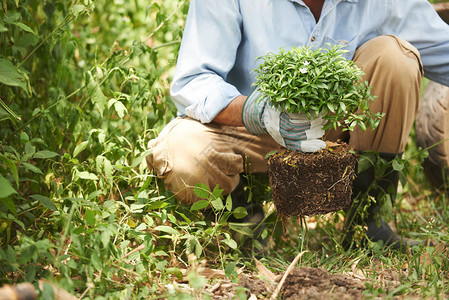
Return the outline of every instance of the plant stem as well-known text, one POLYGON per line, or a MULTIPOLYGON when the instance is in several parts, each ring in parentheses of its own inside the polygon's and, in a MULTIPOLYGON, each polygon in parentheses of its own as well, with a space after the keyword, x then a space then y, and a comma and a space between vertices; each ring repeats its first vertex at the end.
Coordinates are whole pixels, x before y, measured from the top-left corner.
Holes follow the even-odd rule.
POLYGON ((187 1, 188 0, 183 0, 173 12, 169 15, 157 26, 153 32, 151 32, 149 36, 145 39, 147 41, 158 31, 164 26, 166 22, 172 18, 184 5, 187 1))

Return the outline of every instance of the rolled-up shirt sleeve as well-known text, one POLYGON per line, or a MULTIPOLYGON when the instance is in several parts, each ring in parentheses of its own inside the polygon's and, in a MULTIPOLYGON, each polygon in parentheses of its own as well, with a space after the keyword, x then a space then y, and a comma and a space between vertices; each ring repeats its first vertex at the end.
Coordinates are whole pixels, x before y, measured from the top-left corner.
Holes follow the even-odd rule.
POLYGON ((449 86, 449 25, 444 22, 437 14, 429 2, 421 0, 406 0, 402 1, 392 1, 391 17, 384 27, 384 33, 389 34, 394 34, 408 41, 412 44, 419 50, 424 69, 424 75, 430 79, 444 85, 449 86))
POLYGON ((241 94, 236 87, 226 82, 227 75, 234 65, 242 34, 241 30, 242 22, 237 0, 216 1, 204 0, 192 0, 190 6, 177 63, 175 74, 170 90, 172 98, 178 110, 178 115, 186 115, 203 123, 208 123, 235 98, 241 94))

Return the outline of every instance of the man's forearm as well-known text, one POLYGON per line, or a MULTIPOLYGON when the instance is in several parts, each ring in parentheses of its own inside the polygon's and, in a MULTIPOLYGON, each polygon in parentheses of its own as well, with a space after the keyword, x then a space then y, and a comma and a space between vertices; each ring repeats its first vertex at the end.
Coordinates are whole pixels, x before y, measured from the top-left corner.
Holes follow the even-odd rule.
POLYGON ((216 123, 224 125, 237 126, 243 126, 242 119, 242 110, 245 99, 246 101, 246 96, 241 95, 232 100, 228 106, 224 109, 214 118, 213 122, 216 123))

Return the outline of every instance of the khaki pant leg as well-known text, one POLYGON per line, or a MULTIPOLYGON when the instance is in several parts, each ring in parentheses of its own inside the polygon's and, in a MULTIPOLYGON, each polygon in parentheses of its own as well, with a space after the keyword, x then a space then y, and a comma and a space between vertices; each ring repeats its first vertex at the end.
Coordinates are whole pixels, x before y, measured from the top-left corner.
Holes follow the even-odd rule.
POLYGON ((200 199, 193 192, 194 186, 199 183, 206 184, 211 190, 218 184, 220 189, 224 189, 223 194, 229 194, 237 185, 240 178, 239 174, 245 171, 252 172, 266 172, 265 154, 274 149, 278 149, 279 145, 268 135, 258 136, 251 135, 244 127, 225 126, 216 124, 204 124, 189 118, 177 118, 166 126, 159 136, 148 144, 152 152, 147 158, 147 162, 150 168, 154 170, 159 178, 162 178, 167 189, 173 192, 178 200, 185 204, 191 204, 200 199))
MULTIPOLYGON (((400 153, 404 151, 415 117, 418 106, 423 70, 418 50, 409 43, 394 36, 387 35, 374 38, 361 46, 355 53, 354 60, 366 74, 363 80, 367 80, 372 88, 371 93, 377 97, 370 106, 370 112, 384 112, 385 114, 377 128, 373 131, 368 128, 366 132, 357 127, 354 131, 350 132, 349 143, 353 148, 360 151, 371 150, 387 153, 400 153)), ((328 137, 331 141, 340 138, 345 139, 343 133, 331 131, 328 137)))

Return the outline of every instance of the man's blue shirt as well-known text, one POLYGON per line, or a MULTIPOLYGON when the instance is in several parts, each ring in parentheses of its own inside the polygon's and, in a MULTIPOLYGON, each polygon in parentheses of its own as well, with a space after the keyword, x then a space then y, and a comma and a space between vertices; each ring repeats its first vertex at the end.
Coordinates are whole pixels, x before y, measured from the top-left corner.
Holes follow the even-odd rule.
POLYGON ((427 0, 326 0, 318 24, 307 6, 300 0, 191 0, 175 74, 171 88, 171 94, 180 115, 186 115, 205 123, 211 122, 220 111, 239 95, 248 95, 255 76, 252 72, 260 62, 258 58, 269 52, 278 52, 280 48, 288 49, 293 46, 309 46, 313 48, 326 47, 326 43, 343 45, 347 51, 346 58, 351 59, 359 46, 375 37, 388 34, 397 36, 409 42, 419 50, 424 68, 425 76, 437 82, 449 86, 449 25, 443 22, 427 0))

